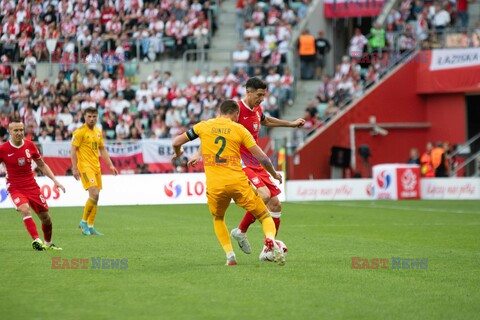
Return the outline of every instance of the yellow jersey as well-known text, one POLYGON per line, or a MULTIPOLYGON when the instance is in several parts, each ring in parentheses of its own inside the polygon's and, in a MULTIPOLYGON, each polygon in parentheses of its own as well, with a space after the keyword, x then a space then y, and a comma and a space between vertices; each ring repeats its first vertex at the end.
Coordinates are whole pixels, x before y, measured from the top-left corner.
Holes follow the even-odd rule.
POLYGON ((244 145, 247 149, 257 145, 250 132, 241 125, 227 118, 215 118, 205 121, 203 121, 195 125, 189 130, 185 134, 189 140, 193 140, 199 137, 201 141, 202 155, 206 177, 207 187, 215 188, 238 183, 248 180, 241 166, 240 146, 244 145))
POLYGON ((78 163, 77 163, 79 171, 89 170, 100 171, 99 153, 98 149, 104 146, 102 131, 95 126, 92 130, 85 124, 74 131, 72 141, 72 145, 78 148, 77 153, 78 163))

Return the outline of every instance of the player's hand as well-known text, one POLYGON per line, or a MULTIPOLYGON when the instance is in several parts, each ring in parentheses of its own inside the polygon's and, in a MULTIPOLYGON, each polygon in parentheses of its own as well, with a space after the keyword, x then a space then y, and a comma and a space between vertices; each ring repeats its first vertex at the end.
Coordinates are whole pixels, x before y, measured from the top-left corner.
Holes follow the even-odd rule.
POLYGON ((278 180, 281 185, 283 181, 282 175, 280 173, 276 172, 275 176, 272 177, 277 180, 278 180))
POLYGON ((55 181, 55 186, 59 189, 63 191, 64 194, 66 191, 65 187, 59 182, 57 181, 55 181))
POLYGON ((305 122, 305 120, 301 118, 298 119, 294 121, 293 120, 292 127, 296 128, 300 128, 304 126, 305 122))
POLYGON ((179 154, 174 154, 174 156, 173 156, 171 161, 172 165, 174 165, 175 168, 175 163, 177 159, 182 158, 180 157, 184 154, 184 150, 183 146, 179 148, 181 149, 180 150, 179 154))
POLYGON ((195 167, 202 159, 202 157, 200 155, 196 154, 190 158, 187 164, 188 166, 195 167))
POLYGON ((72 168, 72 173, 75 179, 78 180, 80 179, 80 174, 78 168, 72 168))
POLYGON ((115 174, 115 176, 119 174, 117 168, 116 170, 115 166, 111 165, 113 166, 110 166, 110 169, 113 174, 114 176, 115 174))

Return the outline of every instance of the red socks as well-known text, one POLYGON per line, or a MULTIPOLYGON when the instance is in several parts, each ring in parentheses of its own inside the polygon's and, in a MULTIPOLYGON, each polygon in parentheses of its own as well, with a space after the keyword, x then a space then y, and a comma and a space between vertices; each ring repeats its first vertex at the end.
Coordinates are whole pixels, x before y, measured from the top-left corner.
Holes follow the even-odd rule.
POLYGON ((32 238, 34 240, 38 238, 40 238, 39 237, 35 222, 31 216, 28 216, 23 219, 24 224, 28 232, 32 238))
MULTIPOLYGON (((250 225, 254 223, 256 220, 256 219, 250 212, 246 212, 238 228, 240 229, 242 233, 246 233, 250 225)), ((280 224, 280 218, 272 218, 275 224, 276 230, 276 234, 277 236, 278 232, 280 224)))
POLYGON ((51 242, 52 232, 52 224, 46 225, 47 224, 42 224, 42 228, 44 235, 44 239, 47 243, 51 242))
POLYGON ((272 218, 275 224, 276 229, 276 233, 275 236, 277 236, 280 224, 280 218, 272 218))
POLYGON ((256 220, 256 219, 250 212, 246 212, 240 224, 239 225, 239 229, 240 229, 242 233, 246 233, 250 225, 254 223, 256 220))

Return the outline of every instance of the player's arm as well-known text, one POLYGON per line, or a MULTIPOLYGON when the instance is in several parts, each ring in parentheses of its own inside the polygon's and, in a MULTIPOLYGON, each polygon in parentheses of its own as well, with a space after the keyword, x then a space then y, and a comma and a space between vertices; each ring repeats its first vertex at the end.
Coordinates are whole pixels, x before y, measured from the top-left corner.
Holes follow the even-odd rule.
POLYGON ((44 159, 38 158, 40 159, 34 159, 34 160, 37 165, 38 169, 40 169, 44 175, 51 179, 54 183, 56 187, 60 189, 65 193, 65 189, 63 185, 57 180, 50 168, 43 160, 44 159))
POLYGON ((298 128, 302 127, 305 123, 304 119, 300 118, 294 121, 288 121, 279 119, 274 117, 266 116, 262 119, 261 123, 263 126, 270 127, 287 127, 298 128))
POLYGON ((248 149, 255 158, 260 162, 262 166, 272 177, 276 179, 281 183, 282 183, 282 176, 278 173, 276 172, 270 159, 269 158, 258 145, 254 145, 248 149))
MULTIPOLYGON (((184 152, 183 145, 184 144, 190 141, 191 141, 189 137, 187 132, 184 133, 179 135, 175 137, 172 143, 172 146, 174 150, 174 155, 172 159, 172 163, 173 163, 179 158, 183 155, 184 152)), ((189 131, 193 131, 191 128, 189 131)))
POLYGON ((194 167, 202 160, 202 156, 201 145, 200 145, 196 153, 191 157, 190 158, 187 164, 188 165, 194 167))
POLYGON ((106 162, 109 167, 109 168, 113 174, 113 175, 117 175, 118 173, 117 169, 116 169, 111 160, 107 151, 104 146, 99 146, 99 152, 104 161, 106 162))
POLYGON ((78 147, 73 145, 72 144, 70 153, 71 155, 72 169, 72 173, 75 179, 78 180, 80 179, 80 174, 79 172, 77 163, 78 163, 77 151, 78 147))
MULTIPOLYGON (((191 128, 187 131, 182 134, 175 137, 172 143, 172 146, 174 150, 175 155, 172 159, 172 165, 179 158, 183 155, 184 151, 182 145, 190 141, 192 141, 198 138, 200 133, 204 127, 204 122, 202 121, 191 128)), ((201 158, 201 148, 199 148, 196 154, 192 158, 199 156, 199 157, 192 165, 192 160, 189 161, 188 164, 195 166, 201 158)))

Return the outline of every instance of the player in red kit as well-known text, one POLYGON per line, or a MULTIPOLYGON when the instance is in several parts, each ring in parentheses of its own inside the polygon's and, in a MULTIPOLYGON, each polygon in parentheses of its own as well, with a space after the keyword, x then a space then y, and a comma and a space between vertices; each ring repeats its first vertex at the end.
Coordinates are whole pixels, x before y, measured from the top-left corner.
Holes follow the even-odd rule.
POLYGON ((17 210, 22 216, 26 228, 33 240, 32 247, 36 250, 62 250, 51 242, 52 232, 52 222, 48 210, 48 206, 33 175, 32 166, 32 161, 34 161, 39 169, 54 182, 55 186, 65 192, 64 186, 57 181, 50 168, 42 159, 37 148, 33 142, 24 139, 24 124, 18 121, 13 121, 9 125, 10 140, 0 146, 0 163, 3 162, 6 168, 7 190, 17 210), (40 238, 34 221, 31 215, 30 207, 32 208, 41 220, 45 243, 44 244, 40 238))
MULTIPOLYGON (((243 100, 238 101, 240 108, 238 123, 242 124, 252 135, 257 143, 261 125, 269 127, 288 127, 297 128, 302 127, 305 123, 305 119, 298 119, 294 121, 287 121, 264 115, 260 105, 263 101, 267 90, 267 84, 258 78, 252 77, 246 83, 246 95, 243 100)), ((245 148, 241 147, 242 160, 245 167, 243 169, 250 181, 255 187, 268 208, 276 226, 277 234, 280 225, 281 209, 281 203, 278 198, 280 190, 274 182, 271 177, 263 168, 255 157, 245 148)), ((250 225, 254 223, 256 219, 250 212, 247 212, 238 227, 231 231, 231 235, 239 244, 242 251, 248 254, 251 254, 251 247, 247 238, 246 233, 250 225)), ((190 159, 189 163, 193 166, 200 160, 201 155, 200 152, 190 159)), ((266 260, 264 254, 264 249, 260 255, 260 260, 266 260)))

